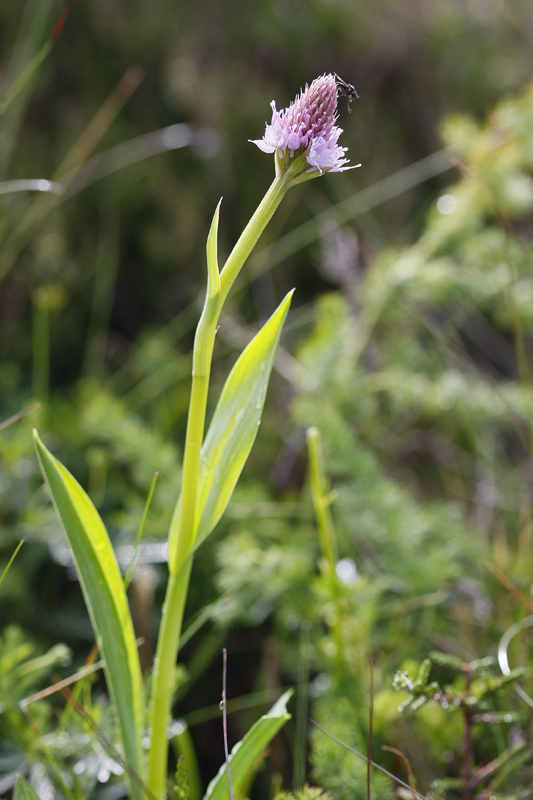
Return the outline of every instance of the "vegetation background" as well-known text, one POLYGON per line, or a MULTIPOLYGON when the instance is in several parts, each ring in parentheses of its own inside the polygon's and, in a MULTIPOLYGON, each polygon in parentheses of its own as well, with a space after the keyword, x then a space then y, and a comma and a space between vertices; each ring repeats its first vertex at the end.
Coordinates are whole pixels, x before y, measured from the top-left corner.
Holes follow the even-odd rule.
MULTIPOLYGON (((49 56, 0 119, 0 180, 63 179, 78 163, 103 154, 71 177, 65 195, 17 193, 0 182, 0 410, 3 419, 38 399, 42 408, 0 434, 0 555, 5 564, 22 535, 27 540, 1 589, 0 712, 0 793, 7 792, 21 769, 56 793, 52 778, 38 772, 43 757, 15 703, 48 682, 50 669, 66 675, 86 660, 94 638, 55 517, 44 492, 30 442, 34 425, 92 496, 126 562, 154 472, 160 472, 145 532, 151 545, 130 592, 145 665, 150 662, 165 577, 160 548, 176 500, 189 385, 190 349, 205 282, 205 239, 215 206, 222 195, 220 254, 228 253, 272 179, 273 162, 248 142, 262 135, 272 98, 283 108, 305 82, 334 70, 360 92, 350 115, 340 101, 341 140, 359 169, 292 189, 234 293, 232 315, 223 319, 216 354, 215 381, 289 288, 297 287, 257 442, 227 516, 197 558, 187 614, 199 629, 185 645, 176 713, 190 724, 204 789, 224 758, 219 716, 220 649, 229 647, 229 697, 247 697, 230 717, 230 736, 236 741, 286 685, 299 685, 292 727, 278 737, 254 791, 267 798, 274 780, 297 788, 311 778, 339 798, 365 795, 363 768, 306 731, 309 712, 362 750, 368 737, 368 659, 376 657, 375 758, 401 773, 402 763, 379 749, 380 744, 404 746, 424 792, 435 778, 458 776, 464 760, 460 720, 429 704, 418 717, 400 717, 392 678, 437 648, 464 661, 494 655, 502 633, 526 615, 531 581, 531 417, 533 401, 528 364, 532 324, 533 97, 527 86, 533 70, 533 10, 529 0, 385 0, 357 4, 340 0, 233 2, 78 0, 49 56), (322 429, 328 474, 338 494, 332 508, 345 569, 344 596, 333 598, 317 565, 320 555, 307 479, 305 428, 310 424, 322 429), (469 167, 468 177, 441 156, 424 161, 444 145, 469 167), (514 597, 501 583, 507 577, 523 593, 514 597), (46 659, 24 672, 29 658, 46 659)), ((62 9, 52 0, 0 4, 0 89, 3 93, 48 38, 62 9)), ((524 739, 509 791, 521 792, 531 777, 529 708, 510 691, 491 711, 512 707, 510 722, 495 722, 496 733, 479 731, 472 764, 487 764, 524 739)), ((116 779, 96 770, 93 790, 104 797, 116 779)), ((59 712, 53 703, 40 711, 44 729, 53 731, 59 712)), ((375 779, 374 792, 386 797, 391 787, 375 779)), ((525 643, 515 661, 528 662, 525 643)))

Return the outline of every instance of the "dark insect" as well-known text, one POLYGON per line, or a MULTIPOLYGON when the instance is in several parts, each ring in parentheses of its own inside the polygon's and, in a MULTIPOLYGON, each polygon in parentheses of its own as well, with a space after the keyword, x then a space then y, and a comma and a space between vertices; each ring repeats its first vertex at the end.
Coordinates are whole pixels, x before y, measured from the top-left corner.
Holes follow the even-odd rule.
POLYGON ((345 82, 335 73, 334 74, 337 90, 337 97, 345 96, 347 98, 348 106, 348 111, 351 113, 350 103, 355 99, 357 99, 359 96, 354 86, 345 82))

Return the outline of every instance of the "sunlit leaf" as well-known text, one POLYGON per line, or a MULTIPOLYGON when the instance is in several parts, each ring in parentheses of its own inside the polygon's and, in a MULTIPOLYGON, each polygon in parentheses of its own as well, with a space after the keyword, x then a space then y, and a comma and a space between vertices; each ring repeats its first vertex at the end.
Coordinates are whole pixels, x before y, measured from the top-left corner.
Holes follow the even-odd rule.
POLYGON ((290 292, 272 316, 242 353, 229 375, 218 403, 202 449, 202 482, 199 501, 200 516, 197 537, 200 542, 210 533, 220 518, 230 498, 254 442, 261 419, 267 388, 282 327, 289 309, 292 293, 290 292))
POLYGON ((39 800, 38 796, 28 782, 22 777, 18 776, 13 796, 13 800, 39 800))
MULTIPOLYGON (((35 432, 34 436, 38 458, 54 504, 71 548, 98 645, 106 664, 108 686, 116 707, 125 759, 138 775, 142 775, 141 734, 144 720, 142 678, 134 631, 122 578, 108 534, 96 509, 83 489, 59 461, 50 454, 35 432)), ((131 784, 132 795, 140 799, 141 793, 137 785, 131 784)))
MULTIPOLYGON (((235 796, 239 796, 240 791, 251 771, 257 763, 264 750, 276 734, 291 717, 286 708, 287 703, 294 691, 290 689, 280 697, 268 714, 261 717, 250 729, 243 739, 234 746, 229 756, 232 783, 235 796)), ((220 768, 216 776, 210 783, 204 796, 204 800, 230 800, 229 787, 225 762, 220 768)))
MULTIPOLYGON (((203 445, 197 515, 196 546, 200 544, 214 528, 227 506, 255 439, 261 418, 269 380, 282 327, 289 309, 292 291, 284 299, 278 308, 242 353, 229 375, 219 400, 203 445)), ((172 571, 179 567, 177 561, 178 527, 179 513, 175 513, 170 537, 169 564, 172 571)))

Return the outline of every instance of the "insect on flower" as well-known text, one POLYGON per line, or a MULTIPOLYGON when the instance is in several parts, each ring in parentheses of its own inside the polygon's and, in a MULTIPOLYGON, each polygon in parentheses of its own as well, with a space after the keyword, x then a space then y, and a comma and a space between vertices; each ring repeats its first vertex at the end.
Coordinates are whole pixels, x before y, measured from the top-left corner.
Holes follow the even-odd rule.
POLYGON ((354 86, 345 82, 336 74, 336 73, 332 73, 334 74, 337 90, 337 97, 343 96, 347 98, 348 108, 348 112, 351 113, 351 109, 350 104, 354 99, 358 99, 359 96, 354 86))

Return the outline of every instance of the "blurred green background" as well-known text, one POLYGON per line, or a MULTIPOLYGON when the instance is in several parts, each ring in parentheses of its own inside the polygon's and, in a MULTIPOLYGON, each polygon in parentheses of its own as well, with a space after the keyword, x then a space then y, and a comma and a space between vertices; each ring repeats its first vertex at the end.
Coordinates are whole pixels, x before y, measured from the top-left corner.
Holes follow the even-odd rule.
MULTIPOLYGON (((52 383, 62 387, 78 377, 84 360, 99 241, 114 235, 105 228, 115 223, 120 244, 106 363, 119 364, 130 342, 149 326, 165 324, 194 299, 204 283, 204 241, 214 206, 222 195, 221 252, 227 253, 271 180, 273 164, 247 141, 262 136, 271 98, 283 108, 303 85, 325 71, 335 71, 356 86, 362 98, 350 116, 340 103, 342 136, 353 163, 363 162, 361 170, 315 183, 292 194, 267 236, 274 238, 332 204, 439 149, 438 127, 443 115, 459 110, 480 120, 499 97, 522 86, 531 74, 531 6, 526 2, 505 3, 489 0, 443 3, 390 1, 371 4, 340 2, 278 3, 153 3, 135 6, 112 3, 78 3, 70 9, 69 19, 51 57, 42 65, 10 148, 2 159, 4 178, 50 178, 83 129, 129 67, 138 65, 144 71, 144 80, 99 142, 99 151, 178 122, 211 129, 215 135, 204 148, 193 147, 153 157, 101 180, 64 203, 36 234, 3 285, 3 323, 16 327, 19 336, 2 336, 4 362, 29 365, 29 339, 21 334, 27 314, 26 295, 48 281, 60 282, 68 300, 54 331, 64 346, 56 348, 52 362, 52 383)), ((387 203, 357 223, 369 247, 410 241, 422 224, 424 206, 439 187, 433 182, 387 203)), ((61 8, 61 3, 7 4, 1 9, 2 71, 7 83, 22 18, 29 27, 37 12, 42 17, 41 42, 48 36, 61 8)), ((298 285, 297 302, 302 304, 327 287, 303 251, 274 269, 273 280, 278 296, 286 286, 298 285)), ((249 294, 263 316, 261 285, 249 294)), ((19 197, 4 197, 5 210, 13 214, 19 197)))
MULTIPOLYGON (((205 239, 216 204, 222 196, 219 248, 222 263, 273 178, 273 162, 248 141, 262 136, 273 98, 281 109, 312 78, 333 70, 359 90, 351 112, 339 102, 341 141, 357 169, 291 189, 238 282, 220 329, 215 356, 213 400, 240 349, 290 287, 296 290, 256 444, 228 513, 196 562, 187 615, 206 622, 185 646, 177 714, 188 714, 205 787, 224 757, 216 709, 198 712, 219 702, 220 647, 229 646, 231 697, 266 691, 229 719, 234 742, 283 686, 310 680, 317 714, 365 749, 369 655, 376 655, 376 734, 378 743, 404 743, 424 790, 433 778, 461 771, 456 727, 445 728, 438 708, 416 722, 399 721, 392 674, 436 647, 465 659, 495 654, 499 636, 526 611, 483 565, 492 562, 528 597, 531 580, 531 417, 533 406, 529 362, 533 317, 532 225, 533 97, 527 86, 533 72, 533 10, 530 0, 384 0, 356 3, 340 0, 225 2, 82 0, 70 7, 66 24, 49 55, 0 118, 0 402, 2 419, 39 400, 41 408, 0 433, 0 556, 5 564, 21 536, 28 538, 1 590, 0 620, 7 630, 0 653, 0 685, 4 706, 15 701, 6 676, 17 635, 39 654, 61 641, 72 648, 74 665, 82 664, 94 640, 55 517, 43 489, 30 442, 33 425, 88 490, 119 548, 133 541, 153 473, 160 471, 146 533, 156 543, 164 539, 178 492, 192 340, 205 284, 205 239), (319 551, 306 477, 305 426, 317 424, 323 432, 327 471, 338 494, 333 507, 341 557, 353 559, 359 579, 346 583, 343 679, 317 680, 334 672, 330 599, 317 567, 319 551), (63 194, 22 191, 10 181, 50 179, 68 187, 63 194), (468 178, 441 155, 428 160, 445 145, 468 165, 468 178)), ((293 728, 276 745, 256 792, 266 798, 277 773, 287 786, 302 784, 304 774, 332 790, 335 798, 365 796, 360 769, 315 741, 307 746, 307 698, 302 688, 293 728)), ((0 92, 5 93, 49 37, 62 10, 60 2, 0 3, 0 92)), ((132 604, 149 664, 165 573, 157 543, 132 588, 132 604)), ((4 792, 14 771, 39 760, 25 722, 0 713, 0 735, 16 767, 2 766, 4 792)), ((494 744, 479 744, 479 764, 504 751, 511 733, 504 725, 494 744)), ((36 675, 35 689, 46 685, 52 662, 36 675)), ((531 723, 523 716, 520 729, 527 737, 531 723)), ((43 723, 53 728, 53 707, 43 723)))

